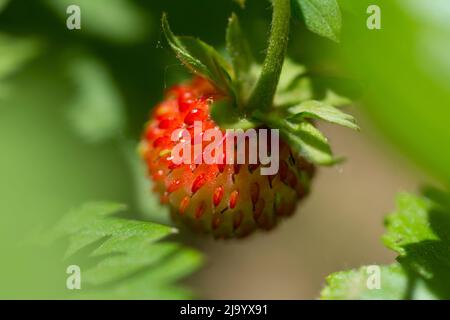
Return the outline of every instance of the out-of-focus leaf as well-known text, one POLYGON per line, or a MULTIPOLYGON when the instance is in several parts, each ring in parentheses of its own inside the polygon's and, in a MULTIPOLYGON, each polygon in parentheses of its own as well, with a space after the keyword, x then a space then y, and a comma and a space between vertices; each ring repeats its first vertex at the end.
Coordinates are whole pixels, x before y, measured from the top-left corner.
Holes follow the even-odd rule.
POLYGON ((45 2, 65 21, 69 16, 66 12, 68 6, 73 5, 79 5, 81 12, 81 30, 71 32, 84 32, 101 37, 108 40, 121 43, 131 43, 142 39, 147 36, 150 29, 149 18, 133 1, 122 0, 48 0, 45 2))
POLYGON ((328 300, 370 300, 377 299, 398 300, 406 298, 406 291, 408 283, 408 279, 400 265, 394 264, 395 265, 381 267, 381 280, 381 289, 369 289, 367 285, 368 279, 371 274, 366 266, 359 269, 339 272, 329 275, 326 280, 328 285, 321 291, 321 299, 328 300))
POLYGON ((295 80, 302 76, 306 74, 307 70, 304 66, 299 64, 288 58, 286 58, 284 62, 277 89, 280 92, 284 92, 290 89, 295 80))
POLYGON ((177 231, 173 228, 149 222, 125 219, 112 216, 124 209, 122 205, 111 203, 91 203, 74 210, 62 219, 55 227, 48 237, 54 241, 64 237, 69 237, 69 246, 66 256, 72 259, 78 259, 75 255, 89 247, 90 259, 96 262, 91 267, 82 265, 82 292, 74 296, 75 298, 116 299, 151 299, 169 296, 175 298, 186 298, 190 296, 188 292, 175 286, 175 282, 196 270, 201 264, 201 257, 198 252, 183 247, 179 244, 159 241, 177 231))
POLYGON ((386 218, 387 234, 382 238, 387 247, 399 253, 398 261, 405 267, 423 277, 430 288, 440 296, 447 299, 450 298, 450 272, 450 207, 448 204, 450 197, 444 193, 433 191, 432 195, 438 194, 443 195, 447 202, 441 203, 438 198, 434 199, 418 197, 407 194, 400 194, 397 200, 397 211, 386 218))
POLYGON ((9 0, 0 0, 0 12, 6 7, 9 2, 9 0))
POLYGON ((294 115, 288 119, 294 122, 302 121, 307 118, 318 119, 324 120, 332 123, 344 126, 350 128, 354 130, 359 130, 359 129, 353 116, 347 114, 332 106, 319 101, 310 100, 302 103, 289 109, 289 112, 294 115))
POLYGON ((170 46, 180 61, 195 74, 199 74, 209 79, 215 84, 217 88, 230 95, 230 96, 234 96, 234 91, 231 84, 232 74, 232 68, 224 58, 212 47, 198 39, 187 37, 179 37, 174 35, 171 30, 165 13, 162 18, 162 27, 166 38, 170 46))
POLYGON ((0 82, 4 79, 21 68, 24 64, 39 53, 42 47, 39 41, 35 39, 16 38, 5 34, 0 33, 0 82))
POLYGON ((131 171, 134 182, 134 191, 136 206, 137 208, 143 216, 155 222, 168 224, 170 220, 169 217, 169 212, 166 206, 161 205, 157 196, 152 191, 152 183, 146 172, 144 164, 139 158, 137 149, 140 147, 131 142, 123 145, 123 150, 131 171))
POLYGON ((334 41, 339 42, 342 22, 341 14, 338 3, 334 0, 291 0, 295 16, 299 17, 302 13, 307 27, 311 31, 334 41))
MULTIPOLYGON (((381 267, 381 288, 370 290, 367 285, 368 274, 367 267, 355 270, 340 272, 330 275, 327 280, 328 285, 322 292, 322 299, 450 299, 449 285, 450 281, 450 197, 447 193, 434 189, 427 189, 423 198, 404 193, 398 195, 396 212, 390 215, 386 219, 387 232, 383 237, 385 245, 399 254, 397 260, 399 264, 381 267)), ((375 275, 373 270, 370 275, 375 275)))
POLYGON ((313 92, 310 79, 306 75, 306 68, 303 66, 287 58, 285 60, 274 100, 275 106, 291 106, 313 98, 313 92))
POLYGON ((103 64, 91 57, 87 56, 82 56, 71 60, 69 72, 75 87, 73 100, 69 102, 68 109, 68 114, 70 122, 76 132, 87 141, 93 143, 101 142, 105 140, 117 137, 123 132, 125 121, 124 106, 120 95, 108 71, 103 64))
MULTIPOLYGON (((445 0, 430 1, 414 0, 403 0, 391 1, 380 1, 382 30, 370 30, 361 26, 365 24, 368 16, 363 14, 346 16, 346 25, 340 53, 352 73, 358 76, 367 89, 361 107, 366 109, 371 119, 398 150, 405 152, 408 158, 420 165, 435 177, 448 186, 450 182, 450 151, 448 147, 450 139, 450 127, 447 122, 450 117, 450 57, 445 53, 450 51, 450 2, 445 0)), ((358 12, 365 12, 368 6, 376 3, 370 0, 351 1, 358 12)))
POLYGON ((240 7, 244 9, 245 7, 246 0, 232 0, 235 2, 240 5, 240 7))
POLYGON ((334 273, 327 277, 327 286, 321 291, 321 299, 328 300, 379 300, 426 299, 436 299, 435 295, 429 291, 425 284, 420 279, 414 280, 412 283, 407 274, 399 264, 392 264, 394 265, 380 267, 380 287, 379 289, 368 286, 368 281, 371 281, 369 277, 373 275, 373 271, 367 266, 362 267, 357 270, 352 270, 334 273))
POLYGON ((251 66, 254 62, 254 60, 250 50, 249 44, 245 36, 243 35, 237 15, 233 13, 229 20, 226 37, 227 43, 227 49, 233 63, 234 69, 236 73, 238 78, 250 70, 251 66), (243 73, 242 75, 239 73, 243 73))
POLYGON ((322 102, 329 105, 336 107, 342 107, 351 104, 351 100, 349 98, 342 96, 331 90, 327 90, 325 97, 322 102))
POLYGON ((226 37, 227 46, 227 50, 232 60, 235 77, 235 86, 238 91, 239 97, 244 101, 248 98, 257 79, 259 69, 251 52, 249 44, 241 29, 237 15, 233 14, 232 15, 229 20, 226 37))

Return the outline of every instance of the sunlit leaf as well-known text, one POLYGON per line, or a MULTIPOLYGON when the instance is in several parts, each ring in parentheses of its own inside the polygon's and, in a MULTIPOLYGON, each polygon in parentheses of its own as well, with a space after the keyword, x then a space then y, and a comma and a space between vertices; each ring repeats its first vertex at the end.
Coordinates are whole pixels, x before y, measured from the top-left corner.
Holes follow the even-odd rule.
POLYGON ((288 119, 295 122, 302 121, 308 118, 324 120, 329 122, 347 127, 355 130, 359 130, 359 129, 353 116, 347 114, 332 106, 319 101, 310 100, 302 103, 289 109, 289 112, 294 115, 288 119))
POLYGON ((83 270, 82 281, 84 289, 79 293, 74 294, 74 298, 93 299, 153 299, 168 296, 175 298, 185 298, 191 295, 183 289, 177 287, 174 283, 193 272, 200 266, 202 258, 196 250, 188 249, 177 243, 159 241, 176 232, 174 228, 149 222, 120 218, 116 216, 125 207, 112 203, 91 203, 74 210, 62 219, 48 236, 55 241, 68 236, 69 246, 65 257, 70 258, 83 251, 90 250, 87 258, 92 260, 89 266, 82 266, 83 270))
POLYGON ((334 41, 339 42, 342 21, 341 14, 338 3, 334 0, 292 0, 292 5, 297 17, 298 17, 302 14, 308 29, 324 37, 326 37, 334 41))
POLYGON ((0 33, 0 81, 5 78, 17 71, 28 61, 34 57, 40 52, 42 48, 42 44, 38 40, 34 39, 26 38, 19 38, 15 37, 5 34, 0 33))
POLYGON ((450 196, 446 193, 429 187, 422 197, 415 196, 405 193, 400 194, 397 199, 397 211, 386 218, 387 233, 383 237, 385 245, 399 254, 397 261, 400 263, 389 266, 380 266, 381 274, 375 275, 376 270, 372 270, 369 274, 367 267, 363 267, 358 270, 340 272, 330 275, 327 279, 327 286, 322 292, 322 299, 450 299, 449 283, 450 257, 450 196), (381 287, 377 289, 370 289, 368 285, 369 276, 379 276, 381 287))
POLYGON ((313 94, 312 86, 310 79, 306 75, 307 71, 305 67, 295 62, 286 57, 283 67, 274 101, 275 106, 291 106, 313 98, 313 94))
POLYGON ((219 89, 233 97, 234 95, 231 83, 232 75, 231 77, 232 69, 228 63, 215 49, 202 41, 191 37, 179 37, 174 35, 170 28, 166 15, 164 14, 162 18, 162 25, 165 36, 170 46, 180 61, 195 74, 201 75, 212 81, 216 86, 219 89))
POLYGON ((0 12, 6 7, 10 0, 0 0, 0 12))
POLYGON ((235 84, 238 89, 241 98, 245 100, 248 98, 255 83, 258 75, 256 63, 250 49, 250 46, 246 38, 241 29, 237 15, 233 14, 229 20, 226 37, 227 46, 227 50, 231 58, 235 75, 235 84))
POLYGON ((379 267, 380 287, 375 287, 372 279, 375 274, 374 272, 378 272, 377 266, 365 266, 355 270, 346 271, 334 273, 327 277, 327 286, 321 291, 321 299, 328 300, 378 300, 427 299, 436 299, 436 296, 430 292, 422 280, 418 279, 413 282, 409 279, 408 275, 399 264, 395 264, 388 266, 383 266, 379 267))

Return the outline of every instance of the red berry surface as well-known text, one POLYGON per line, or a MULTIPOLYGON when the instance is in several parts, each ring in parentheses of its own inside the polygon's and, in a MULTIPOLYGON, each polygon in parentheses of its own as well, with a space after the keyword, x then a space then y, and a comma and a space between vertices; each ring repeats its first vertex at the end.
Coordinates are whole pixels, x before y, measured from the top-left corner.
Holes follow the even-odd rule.
MULTIPOLYGON (((169 206, 173 219, 178 223, 187 226, 197 232, 213 234, 217 238, 243 237, 258 229, 270 230, 283 218, 293 214, 299 201, 305 198, 309 190, 309 186, 315 170, 314 166, 303 158, 294 154, 288 145, 280 139, 279 172, 272 176, 261 175, 261 166, 257 164, 181 164, 175 164, 171 156, 171 151, 178 142, 170 140, 175 129, 187 129, 191 134, 192 149, 194 149, 194 134, 193 125, 195 121, 202 121, 202 133, 208 129, 220 130, 224 135, 225 131, 218 127, 209 114, 212 103, 224 98, 210 83, 202 78, 197 77, 190 82, 173 87, 167 91, 163 102, 156 106, 142 136, 140 147, 140 153, 147 166, 149 177, 154 181, 154 192, 159 194, 161 202, 169 206)), ((201 142, 205 147, 211 142, 201 142)))

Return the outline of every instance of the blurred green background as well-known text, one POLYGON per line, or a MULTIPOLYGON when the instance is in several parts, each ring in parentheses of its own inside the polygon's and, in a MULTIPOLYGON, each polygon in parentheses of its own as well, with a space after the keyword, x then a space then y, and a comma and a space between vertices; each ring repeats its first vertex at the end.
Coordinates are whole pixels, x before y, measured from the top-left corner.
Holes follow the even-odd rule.
MULTIPOLYGON (((46 253, 24 249, 21 243, 71 209, 87 201, 108 200, 127 204, 133 217, 167 223, 166 213, 154 209, 143 183, 133 150, 152 107, 161 99, 164 89, 187 76, 163 41, 159 22, 163 11, 168 12, 173 30, 179 34, 194 35, 219 48, 223 48, 227 19, 233 10, 238 13, 256 56, 263 60, 271 15, 270 2, 261 0, 248 0, 244 11, 231 0, 148 0, 0 0, 0 297, 57 297, 64 287, 65 269, 48 262, 58 258, 58 252, 46 253), (81 9, 81 30, 67 30, 66 25, 66 9, 69 4, 78 4, 81 9)), ((310 198, 295 217, 270 234, 260 234, 241 242, 217 242, 182 234, 183 240, 203 250, 207 258, 206 267, 187 282, 201 298, 316 298, 326 275, 334 271, 367 263, 390 263, 394 257, 379 245, 383 216, 393 208, 394 193, 401 190, 415 191, 422 181, 449 187, 450 173, 450 2, 446 0, 340 0, 343 17, 342 43, 337 44, 308 32, 303 23, 293 22, 289 56, 308 67, 318 96, 328 87, 356 101, 349 111, 357 115, 362 130, 360 134, 337 128, 323 126, 336 152, 349 158, 345 164, 321 171, 310 198), (381 6, 382 30, 370 30, 366 27, 367 7, 372 4, 381 6)))

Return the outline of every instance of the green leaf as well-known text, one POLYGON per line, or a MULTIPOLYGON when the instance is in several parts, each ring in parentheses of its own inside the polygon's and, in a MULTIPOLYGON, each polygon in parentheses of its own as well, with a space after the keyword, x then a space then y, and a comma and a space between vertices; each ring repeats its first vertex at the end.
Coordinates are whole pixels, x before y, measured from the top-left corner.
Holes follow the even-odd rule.
POLYGON ((381 300, 424 299, 436 299, 435 295, 429 291, 424 282, 419 279, 412 281, 400 264, 392 264, 394 265, 380 267, 380 287, 379 289, 368 286, 368 281, 373 272, 367 265, 356 270, 352 270, 334 273, 327 277, 327 286, 321 291, 321 299, 328 300, 381 300))
POLYGON ((303 121, 308 118, 313 119, 319 119, 323 120, 350 128, 354 130, 359 130, 359 129, 353 116, 347 114, 332 106, 319 101, 310 100, 302 103, 289 109, 289 113, 294 114, 288 120, 295 122, 303 121))
POLYGON ((231 58, 235 76, 235 86, 239 92, 238 95, 244 102, 248 97, 257 79, 259 72, 259 68, 257 65, 251 52, 249 44, 241 29, 237 15, 233 13, 229 20, 226 36, 227 50, 231 58))
POLYGON ((397 211, 386 218, 387 233, 383 238, 385 245, 399 254, 398 261, 406 268, 423 278, 431 289, 443 298, 450 299, 450 272, 450 206, 448 205, 450 198, 447 194, 434 190, 428 191, 429 198, 418 197, 407 194, 399 194, 397 201, 397 211))
POLYGON ((74 84, 74 98, 68 102, 67 112, 70 123, 78 134, 87 141, 91 143, 98 143, 110 139, 119 137, 123 132, 125 124, 125 117, 124 104, 111 76, 105 66, 97 60, 87 55, 82 55, 77 58, 72 58, 69 68, 69 72, 74 84))
POLYGON ((304 66, 299 64, 288 58, 286 58, 283 65, 283 68, 278 85, 277 90, 281 92, 284 92, 290 89, 295 81, 300 77, 306 75, 307 71, 304 66))
POLYGON ((8 5, 9 1, 10 0, 0 0, 0 12, 8 5))
POLYGON ((133 1, 123 0, 94 0, 47 0, 46 2, 59 16, 64 22, 61 28, 65 28, 65 22, 69 15, 66 12, 69 5, 78 5, 81 10, 81 33, 88 33, 116 43, 133 43, 143 39, 148 36, 149 30, 151 30, 150 18, 146 15, 144 10, 135 5, 133 1))
POLYGON ((310 123, 308 122, 293 123, 276 115, 274 116, 267 116, 259 113, 255 113, 255 119, 263 122, 273 129, 279 129, 282 137, 288 141, 291 147, 296 151, 312 162, 319 165, 332 165, 339 161, 333 157, 332 152, 327 139, 321 132, 310 123))
POLYGON ((16 72, 21 68, 29 61, 40 53, 43 45, 36 39, 12 37, 6 34, 0 33, 0 81, 1 81, 16 72))
POLYGON ((344 271, 331 274, 326 278, 327 286, 321 291, 321 299, 328 300, 369 300, 378 299, 399 300, 405 298, 408 281, 406 276, 400 265, 394 264, 395 265, 381 267, 381 278, 380 289, 369 289, 367 283, 371 273, 367 266, 362 267, 357 270, 344 271))
POLYGON ((307 121, 302 121, 298 123, 292 122, 288 119, 283 117, 279 114, 264 114, 257 111, 252 115, 255 120, 263 123, 273 129, 280 129, 280 135, 289 143, 292 148, 310 161, 318 165, 331 166, 343 160, 334 157, 330 146, 328 140, 314 125, 307 121))
POLYGON ((162 18, 162 27, 166 38, 170 46, 175 53, 178 59, 195 74, 198 74, 210 80, 220 90, 233 96, 234 96, 231 82, 232 80, 232 68, 224 58, 212 47, 198 39, 187 37, 178 37, 173 34, 170 28, 166 15, 164 14, 162 18))
POLYGON ((342 107, 351 104, 351 100, 346 97, 342 96, 331 90, 327 90, 326 93, 325 98, 321 101, 325 104, 327 104, 336 107, 342 107))
POLYGON ((246 0, 232 0, 235 2, 243 9, 245 8, 246 0))
POLYGON ((305 67, 287 58, 286 58, 284 62, 283 68, 278 85, 274 101, 275 106, 291 106, 313 98, 313 94, 310 78, 306 77, 307 71, 305 67))
POLYGON ((328 285, 322 292, 322 299, 450 299, 450 293, 449 285, 450 281, 450 195, 439 190, 427 188, 422 197, 415 196, 402 192, 397 199, 397 211, 386 218, 387 233, 382 237, 385 245, 399 254, 398 260, 399 264, 381 268, 381 290, 369 290, 365 284, 367 280, 366 266, 361 269, 335 273, 327 278, 328 285))
POLYGON ((191 296, 188 292, 175 286, 175 282, 195 271, 201 264, 202 258, 198 252, 188 249, 177 243, 160 241, 164 238, 176 232, 174 228, 149 222, 126 219, 115 216, 125 208, 121 205, 112 203, 90 203, 72 211, 59 222, 49 236, 54 241, 66 237, 70 240, 66 256, 72 263, 79 264, 82 271, 82 289, 81 294, 76 294, 74 298, 119 299, 143 299, 171 297, 184 298, 191 296), (80 255, 88 253, 87 261, 81 260, 80 255))
POLYGON ((339 42, 342 21, 341 14, 338 3, 334 0, 292 0, 293 11, 299 19, 302 12, 307 28, 311 31, 336 42, 339 42))
POLYGON ((289 124, 281 129, 281 134, 286 136, 296 150, 306 158, 316 164, 326 166, 336 164, 340 160, 335 158, 334 158, 327 138, 316 128, 310 122, 302 122, 297 124, 286 122, 289 124))

